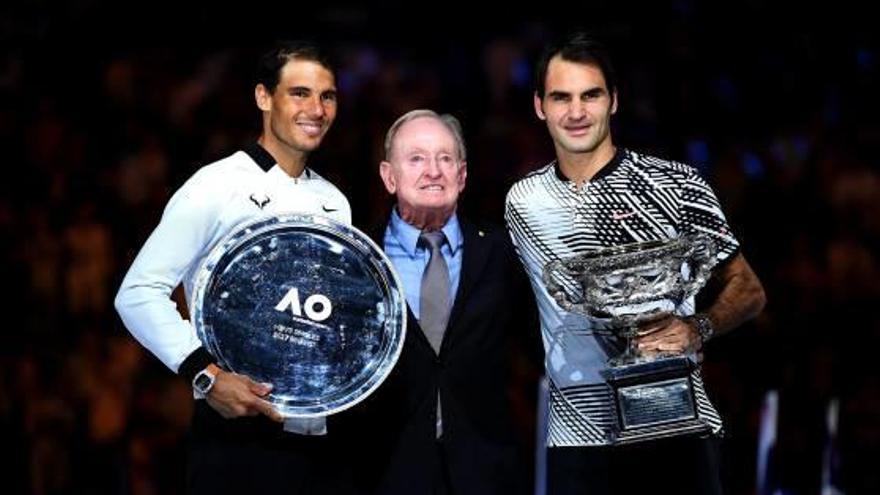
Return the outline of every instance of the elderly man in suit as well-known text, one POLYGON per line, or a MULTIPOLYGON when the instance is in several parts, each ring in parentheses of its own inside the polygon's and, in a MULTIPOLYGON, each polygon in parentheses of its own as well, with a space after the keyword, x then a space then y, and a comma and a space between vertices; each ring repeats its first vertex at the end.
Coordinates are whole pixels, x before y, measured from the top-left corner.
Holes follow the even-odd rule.
POLYGON ((516 327, 514 319, 522 305, 514 300, 520 287, 528 295, 525 281, 504 231, 481 230, 459 216, 456 206, 467 179, 466 153, 460 125, 454 117, 416 109, 400 117, 388 130, 385 143, 385 160, 380 163, 380 175, 387 190, 397 201, 384 232, 377 237, 400 275, 408 305, 408 325, 404 349, 394 371, 362 410, 375 415, 371 423, 370 461, 381 479, 380 494, 428 494, 483 495, 516 493, 525 488, 517 454, 510 419, 508 345, 516 327))

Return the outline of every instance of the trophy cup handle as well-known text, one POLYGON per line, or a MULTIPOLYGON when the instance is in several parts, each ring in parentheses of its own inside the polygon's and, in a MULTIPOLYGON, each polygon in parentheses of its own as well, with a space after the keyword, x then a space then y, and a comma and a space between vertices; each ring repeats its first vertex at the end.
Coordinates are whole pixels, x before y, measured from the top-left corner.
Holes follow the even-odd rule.
POLYGON ((578 274, 570 269, 562 260, 558 260, 548 263, 545 267, 543 277, 548 293, 551 295, 560 307, 569 312, 574 312, 582 314, 590 312, 584 303, 575 303, 569 299, 564 289, 556 280, 557 274, 563 274, 577 278, 578 274))
POLYGON ((706 236, 695 236, 690 241, 690 251, 686 259, 689 271, 689 277, 684 286, 684 292, 687 297, 692 296, 703 287, 712 273, 712 271, 717 262, 714 242, 706 236))

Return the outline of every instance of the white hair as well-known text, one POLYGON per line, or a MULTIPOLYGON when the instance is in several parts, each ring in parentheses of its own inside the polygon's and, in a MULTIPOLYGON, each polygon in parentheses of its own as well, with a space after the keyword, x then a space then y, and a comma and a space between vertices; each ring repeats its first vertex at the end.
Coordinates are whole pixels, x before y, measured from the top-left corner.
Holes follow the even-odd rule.
POLYGON ((466 149, 462 133, 462 128, 458 119, 449 114, 439 114, 434 111, 427 109, 417 109, 407 112, 396 120, 387 131, 384 144, 385 156, 386 161, 390 159, 394 139, 402 126, 406 123, 413 120, 426 117, 435 119, 445 125, 452 134, 456 143, 457 151, 459 160, 466 161, 466 149))

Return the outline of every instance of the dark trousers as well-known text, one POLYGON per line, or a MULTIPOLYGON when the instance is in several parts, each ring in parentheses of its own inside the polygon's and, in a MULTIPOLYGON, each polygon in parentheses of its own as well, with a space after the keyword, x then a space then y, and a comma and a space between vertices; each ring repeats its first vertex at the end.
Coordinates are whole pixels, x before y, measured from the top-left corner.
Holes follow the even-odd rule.
POLYGON ((331 433, 327 436, 305 436, 284 432, 280 424, 258 417, 229 420, 220 417, 202 401, 198 401, 189 440, 186 493, 190 495, 292 494, 301 495, 348 495, 356 493, 352 486, 350 472, 352 460, 345 457, 347 449, 331 433))
POLYGON ((441 441, 436 442, 436 447, 438 451, 437 459, 438 459, 434 480, 434 495, 453 495, 451 487, 450 475, 448 466, 447 457, 441 441))
POLYGON ((547 449, 547 495, 613 495, 647 493, 674 493, 678 495, 722 494, 720 479, 720 449, 717 438, 678 437, 624 446, 602 447, 551 447, 547 449))

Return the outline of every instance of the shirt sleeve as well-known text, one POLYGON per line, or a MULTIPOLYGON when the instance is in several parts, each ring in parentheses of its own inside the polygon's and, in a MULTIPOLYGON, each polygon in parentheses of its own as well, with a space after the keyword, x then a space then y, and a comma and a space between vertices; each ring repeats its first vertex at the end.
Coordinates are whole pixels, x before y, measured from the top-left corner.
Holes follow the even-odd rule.
POLYGON ((684 233, 708 235, 715 243, 718 261, 723 262, 732 258, 739 250, 739 242, 730 229, 715 193, 705 180, 694 171, 686 179, 683 185, 680 199, 681 229, 684 233))
POLYGON ((218 208, 222 201, 210 186, 202 170, 192 177, 174 194, 166 207, 160 222, 141 249, 125 277, 115 299, 115 306, 124 324, 135 338, 155 355, 171 370, 177 372, 185 359, 196 351, 205 354, 194 328, 189 321, 182 318, 170 296, 195 261, 199 260, 209 244, 216 227, 218 208))
POLYGON ((518 221, 518 216, 514 206, 511 197, 513 193, 513 186, 508 192, 505 199, 504 218, 505 224, 514 254, 521 258, 520 236, 518 235, 520 227, 518 221))

